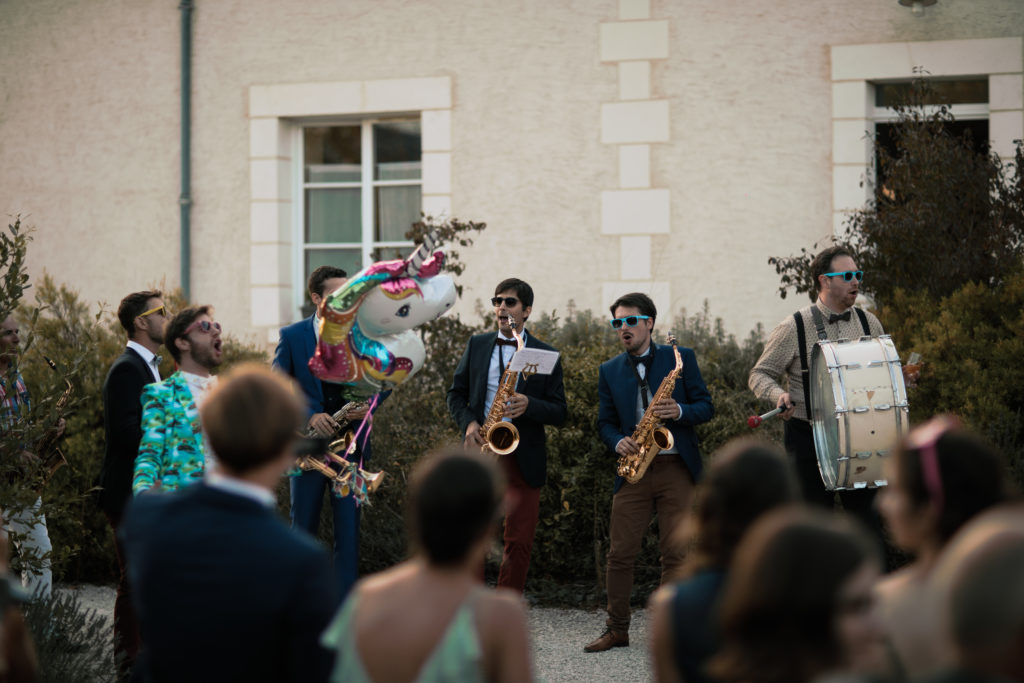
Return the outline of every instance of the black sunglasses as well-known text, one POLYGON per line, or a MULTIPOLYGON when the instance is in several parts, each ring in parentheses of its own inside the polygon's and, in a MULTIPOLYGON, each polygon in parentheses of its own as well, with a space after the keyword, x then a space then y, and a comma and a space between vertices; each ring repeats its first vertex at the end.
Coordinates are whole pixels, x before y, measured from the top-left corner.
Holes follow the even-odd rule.
POLYGON ((504 302, 507 308, 514 308, 519 301, 516 297, 502 297, 496 296, 491 299, 492 306, 498 307, 504 302))
POLYGON ((825 276, 842 276, 842 279, 846 282, 850 282, 855 277, 859 282, 863 282, 864 272, 865 271, 859 270, 848 271, 824 273, 825 276))

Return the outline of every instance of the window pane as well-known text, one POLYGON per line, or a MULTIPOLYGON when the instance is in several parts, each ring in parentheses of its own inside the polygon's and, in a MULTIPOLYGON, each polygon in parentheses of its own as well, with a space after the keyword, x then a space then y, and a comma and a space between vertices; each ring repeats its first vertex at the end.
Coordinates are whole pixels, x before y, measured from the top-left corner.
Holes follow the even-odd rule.
MULTIPOLYGON (((988 78, 946 81, 930 81, 932 89, 922 104, 981 104, 988 103, 988 78)), ((906 103, 911 95, 913 88, 909 81, 899 83, 880 83, 875 85, 876 101, 876 106, 883 107, 891 107, 906 103)))
POLYGON ((359 125, 352 126, 310 127, 304 129, 305 182, 359 182, 361 178, 361 130, 359 125))
POLYGON ((421 201, 421 188, 418 184, 414 186, 392 186, 376 188, 376 202, 375 241, 404 241, 408 239, 405 235, 411 228, 412 224, 420 219, 421 201))
POLYGON ((360 189, 356 188, 347 189, 311 189, 305 191, 305 243, 340 242, 362 242, 360 189))
POLYGON ((361 249, 312 249, 305 252, 305 262, 303 283, 308 282, 309 276, 313 270, 322 265, 328 265, 341 268, 350 276, 358 272, 362 266, 361 249))
POLYGON ((404 121, 381 123, 373 125, 374 149, 376 164, 373 177, 377 180, 390 180, 419 179, 421 175, 421 142, 419 121, 404 121))

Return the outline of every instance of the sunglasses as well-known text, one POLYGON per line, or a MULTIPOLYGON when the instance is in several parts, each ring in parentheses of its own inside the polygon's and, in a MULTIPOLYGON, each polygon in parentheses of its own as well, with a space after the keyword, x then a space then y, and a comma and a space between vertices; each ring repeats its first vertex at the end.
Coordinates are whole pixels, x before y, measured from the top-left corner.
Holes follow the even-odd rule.
POLYGON ((848 282, 855 278, 860 282, 862 282, 864 277, 864 270, 856 270, 854 271, 848 271, 824 273, 824 275, 829 277, 836 276, 842 276, 843 281, 848 282))
POLYGON ((182 336, 186 336, 192 331, 198 328, 204 333, 210 333, 211 329, 220 332, 221 330, 221 325, 217 322, 213 322, 206 320, 201 321, 195 321, 186 329, 182 336))
POLYGON ((162 305, 155 308, 150 309, 138 315, 138 317, 145 317, 158 312, 161 316, 167 317, 166 305, 162 305))
POLYGON ((519 301, 516 297, 500 297, 496 296, 491 299, 492 306, 498 307, 504 302, 507 308, 514 308, 519 301))
POLYGON ((634 327, 638 324, 639 320, 646 320, 651 317, 644 315, 632 315, 621 318, 615 318, 610 320, 611 326, 615 329, 619 329, 624 326, 629 328, 634 327))

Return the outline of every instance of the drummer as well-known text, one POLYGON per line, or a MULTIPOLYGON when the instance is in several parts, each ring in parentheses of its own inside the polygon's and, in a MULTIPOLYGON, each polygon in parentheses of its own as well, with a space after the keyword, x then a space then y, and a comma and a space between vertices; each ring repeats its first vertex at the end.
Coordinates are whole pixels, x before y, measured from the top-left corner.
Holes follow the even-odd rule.
MULTIPOLYGON (((827 490, 820 475, 810 419, 810 386, 808 381, 812 352, 818 340, 858 339, 862 336, 878 336, 884 334, 883 326, 874 315, 854 306, 864 275, 847 249, 840 246, 833 246, 817 254, 809 267, 816 287, 810 294, 813 303, 781 321, 771 333, 760 358, 749 374, 748 384, 758 398, 769 400, 777 407, 785 408, 780 416, 785 420, 784 443, 787 452, 793 457, 804 495, 808 502, 832 509, 834 505, 834 492, 827 490)), ((880 533, 880 525, 873 504, 876 488, 839 491, 844 508, 880 533)))

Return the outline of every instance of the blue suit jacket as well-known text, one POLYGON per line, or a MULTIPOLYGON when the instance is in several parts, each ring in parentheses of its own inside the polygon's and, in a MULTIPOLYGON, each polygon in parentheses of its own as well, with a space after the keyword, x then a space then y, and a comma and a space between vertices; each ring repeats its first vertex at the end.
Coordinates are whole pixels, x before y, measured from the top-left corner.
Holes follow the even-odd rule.
MULTIPOLYGON (((316 347, 315 316, 311 316, 280 329, 280 334, 273 361, 273 366, 294 378, 300 385, 307 399, 307 419, 316 413, 325 412, 323 390, 321 380, 314 376, 309 368, 308 363, 315 353, 316 347)), ((371 455, 371 448, 368 435, 365 431, 360 437, 358 444, 364 462, 369 462, 371 455)), ((391 394, 390 391, 380 394, 380 402, 391 394)))
MULTIPOLYGON (((672 397, 682 408, 680 419, 663 423, 673 435, 676 448, 696 482, 700 480, 703 467, 694 426, 709 421, 714 413, 710 394, 702 378, 693 349, 678 347, 685 367, 675 385, 672 397)), ((599 372, 599 408, 598 427, 601 438, 612 452, 622 438, 632 435, 637 423, 636 414, 638 387, 636 376, 625 352, 601 364, 599 372)), ((656 393, 662 381, 676 365, 670 345, 655 345, 655 357, 647 379, 652 393, 656 393)), ((621 486, 623 478, 615 476, 615 492, 621 486)))
POLYGON ((335 606, 328 554, 307 533, 290 530, 274 511, 252 499, 212 487, 203 482, 172 493, 136 496, 126 508, 120 531, 144 644, 138 665, 143 681, 266 681, 326 681, 332 657, 318 642, 328 623, 335 606))

